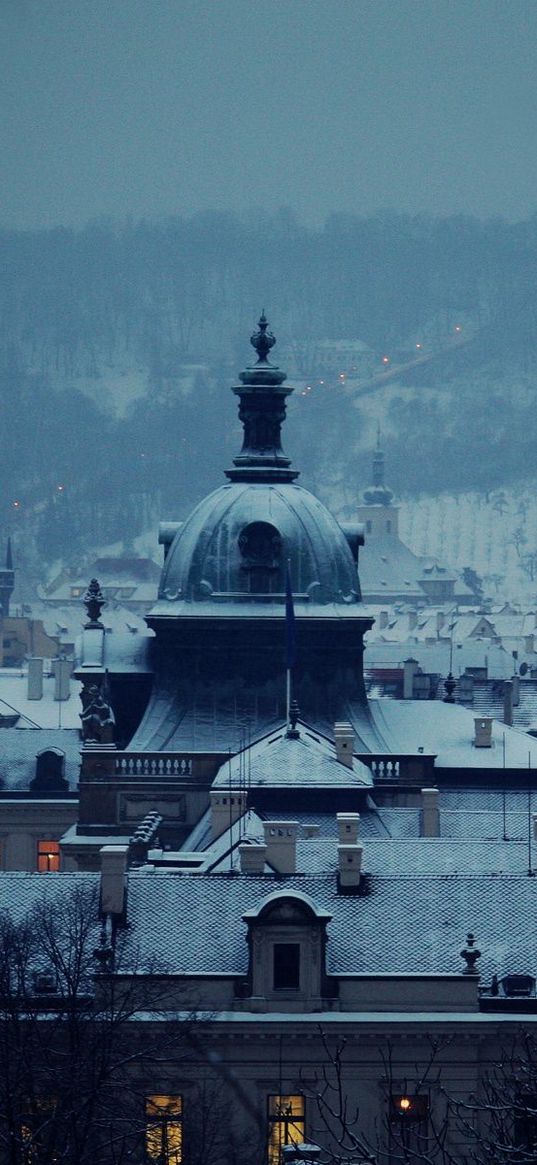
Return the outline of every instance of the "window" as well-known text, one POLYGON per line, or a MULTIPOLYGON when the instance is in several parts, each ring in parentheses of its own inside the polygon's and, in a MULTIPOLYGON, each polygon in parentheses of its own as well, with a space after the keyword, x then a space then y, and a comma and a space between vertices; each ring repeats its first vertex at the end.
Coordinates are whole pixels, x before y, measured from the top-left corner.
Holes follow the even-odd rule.
POLYGON ((366 533, 370 534, 372 531, 372 524, 371 520, 366 520, 366 533))
POLYGON ((59 842, 47 840, 39 840, 37 848, 37 868, 38 872, 59 872, 60 868, 60 847, 59 842))
POLYGON ((391 533, 392 525, 391 520, 387 520, 386 523, 386 531, 389 533, 391 533))
POLYGON ((305 1137, 305 1108, 304 1097, 300 1095, 269 1095, 268 1100, 268 1165, 281 1165, 281 1150, 284 1145, 304 1143, 305 1137))
POLYGON ((273 990, 300 990, 300 943, 275 943, 273 949, 273 990))
POLYGON ((182 1096, 160 1095, 153 1095, 146 1098, 146 1118, 145 1147, 146 1161, 151 1165, 181 1165, 182 1157, 182 1127, 183 1105, 182 1096))

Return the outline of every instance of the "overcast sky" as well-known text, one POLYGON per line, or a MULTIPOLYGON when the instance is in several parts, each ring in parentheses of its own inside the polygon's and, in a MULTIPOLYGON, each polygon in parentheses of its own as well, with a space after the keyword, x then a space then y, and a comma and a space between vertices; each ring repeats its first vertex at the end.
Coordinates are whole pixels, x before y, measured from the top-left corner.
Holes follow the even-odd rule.
POLYGON ((15 226, 77 224, 102 215, 144 217, 192 213, 210 208, 230 210, 293 208, 300 219, 314 225, 334 211, 365 213, 387 208, 405 211, 524 218, 537 211, 537 0, 0 0, 1 196, 0 223, 15 226))

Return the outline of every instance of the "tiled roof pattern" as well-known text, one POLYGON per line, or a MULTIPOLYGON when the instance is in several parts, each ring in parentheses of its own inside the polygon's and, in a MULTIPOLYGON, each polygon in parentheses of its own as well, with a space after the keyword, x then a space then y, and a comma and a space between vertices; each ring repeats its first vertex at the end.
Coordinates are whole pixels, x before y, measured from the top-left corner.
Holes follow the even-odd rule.
POLYGON ((312 730, 306 725, 299 723, 299 739, 291 739, 286 736, 285 726, 252 745, 244 754, 240 753, 221 767, 213 783, 213 788, 234 786, 244 779, 243 772, 247 771, 248 786, 253 790, 257 787, 278 788, 301 787, 316 788, 360 786, 372 784, 371 772, 366 765, 355 759, 352 769, 337 760, 333 743, 312 730))
POLYGON ((495 971, 500 975, 510 972, 533 973, 537 972, 537 929, 534 924, 537 901, 537 882, 523 873, 517 876, 437 876, 422 877, 371 876, 367 896, 338 897, 334 875, 294 876, 284 879, 271 876, 221 875, 195 875, 176 877, 156 874, 131 876, 129 883, 129 911, 133 944, 139 946, 141 956, 177 973, 245 973, 247 965, 246 930, 241 914, 257 907, 273 889, 304 892, 333 916, 328 926, 328 968, 331 973, 456 973, 462 969, 460 954, 466 932, 473 929, 482 952, 481 969, 485 983, 495 971))
POLYGON ((71 789, 77 788, 80 768, 80 755, 81 741, 79 732, 73 729, 34 729, 13 727, 0 730, 0 774, 1 788, 5 791, 18 791, 27 790, 30 782, 36 776, 36 755, 46 749, 59 749, 65 753, 65 775, 71 789))
MULTIPOLYGON (((537 973, 537 880, 526 875, 478 876, 430 874, 426 877, 373 875, 366 879, 366 894, 352 897, 338 895, 334 874, 281 877, 270 875, 180 875, 136 872, 130 875, 128 895, 129 926, 128 938, 133 963, 173 974, 244 974, 247 968, 246 924, 241 920, 244 912, 257 908, 273 890, 304 893, 333 918, 328 925, 327 967, 330 973, 381 974, 456 974, 464 968, 460 954, 467 930, 474 931, 481 952, 480 969, 483 983, 489 982, 492 974, 537 973)), ((98 892, 99 876, 92 874, 48 875, 6 873, 0 874, 0 904, 18 919, 41 899, 62 900, 73 890, 98 892)))

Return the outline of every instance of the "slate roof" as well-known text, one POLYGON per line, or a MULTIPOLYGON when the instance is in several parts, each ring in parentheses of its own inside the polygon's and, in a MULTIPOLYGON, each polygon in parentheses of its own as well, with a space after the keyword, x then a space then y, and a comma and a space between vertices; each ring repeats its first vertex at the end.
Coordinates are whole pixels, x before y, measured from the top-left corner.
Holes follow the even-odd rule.
MULTIPOLYGON (((489 982, 492 974, 537 973, 537 880, 525 874, 421 874, 373 874, 366 880, 367 894, 354 897, 338 895, 334 874, 282 876, 225 874, 171 874, 139 871, 129 874, 128 900, 130 949, 133 964, 159 967, 162 972, 191 975, 244 974, 247 967, 246 925, 242 920, 243 913, 258 908, 273 891, 297 891, 308 896, 333 918, 328 925, 327 967, 332 974, 456 974, 464 968, 460 955, 467 931, 474 931, 481 954, 480 967, 483 983, 489 982)), ((3 872, 0 876, 0 903, 18 918, 41 898, 61 898, 74 889, 98 889, 99 875, 79 874, 41 875, 3 872)))
MULTIPOLYGON (((437 701, 409 701, 386 698, 369 698, 369 710, 377 732, 386 741, 387 751, 415 754, 421 745, 426 753, 437 753, 436 768, 501 769, 504 765, 503 741, 505 736, 505 768, 537 768, 537 741, 525 733, 493 720, 491 748, 475 748, 473 744, 474 734, 474 712, 460 705, 452 705, 437 701)), ((367 751, 357 743, 355 752, 367 751)))
POLYGON ((46 672, 49 661, 45 661, 45 673, 43 677, 43 697, 39 700, 29 700, 27 695, 28 685, 27 672, 21 669, 0 669, 0 714, 9 715, 14 711, 18 712, 28 726, 54 730, 61 723, 62 728, 80 728, 80 709, 79 686, 75 681, 70 680, 70 694, 68 699, 63 701, 54 701, 54 677, 46 672))
POLYGON ((249 788, 263 787, 272 788, 306 787, 315 789, 360 787, 372 785, 371 771, 366 765, 354 758, 352 769, 337 760, 334 744, 299 721, 297 727, 301 733, 298 739, 287 738, 285 726, 267 736, 222 765, 213 783, 213 788, 236 786, 246 781, 249 788))
POLYGON ((4 792, 28 790, 30 781, 36 776, 36 755, 46 749, 59 749, 65 753, 65 777, 68 781, 70 789, 74 790, 78 785, 81 741, 79 732, 72 729, 38 729, 13 727, 0 730, 0 774, 1 788, 4 792))
POLYGON ((537 901, 537 881, 524 874, 497 876, 371 876, 368 896, 344 897, 337 894, 335 876, 328 874, 283 877, 227 874, 169 876, 139 873, 129 877, 129 914, 133 942, 138 946, 142 959, 153 959, 175 973, 245 973, 247 965, 246 928, 241 916, 248 910, 255 909, 272 890, 296 890, 310 896, 320 908, 333 914, 328 927, 328 970, 332 973, 384 974, 459 973, 463 966, 460 954, 468 929, 475 932, 482 955, 480 966, 485 983, 493 973, 537 973, 537 929, 534 924, 537 901))

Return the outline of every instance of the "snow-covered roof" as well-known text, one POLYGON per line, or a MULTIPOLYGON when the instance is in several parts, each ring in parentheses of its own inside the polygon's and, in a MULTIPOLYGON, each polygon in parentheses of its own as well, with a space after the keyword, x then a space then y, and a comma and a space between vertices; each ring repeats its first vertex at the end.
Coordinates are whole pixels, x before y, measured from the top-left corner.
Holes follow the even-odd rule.
POLYGON ((36 773, 36 758, 39 753, 50 749, 59 750, 65 754, 65 776, 71 790, 77 789, 80 767, 80 751, 81 743, 79 731, 71 729, 39 729, 12 727, 0 729, 0 787, 5 791, 18 791, 27 790, 36 773))
POLYGON ((244 774, 247 768, 247 781, 250 788, 262 787, 273 788, 345 788, 372 785, 371 771, 366 765, 355 759, 351 769, 337 760, 334 744, 301 722, 297 726, 300 734, 298 739, 287 738, 285 726, 270 734, 220 767, 212 787, 232 787, 244 782, 244 774))
MULTIPOLYGON (((537 741, 523 732, 494 720, 492 726, 492 748, 478 748, 474 747, 474 713, 462 706, 438 701, 424 701, 369 698, 369 708, 376 727, 389 744, 389 751, 414 754, 422 747, 425 753, 437 753, 436 768, 491 769, 537 767, 537 741)), ((363 751, 356 745, 355 752, 363 751)))
POLYGON ((80 728, 80 715, 81 708, 79 696, 80 687, 76 680, 70 679, 70 694, 67 700, 58 701, 54 699, 55 679, 46 670, 49 661, 45 661, 45 671, 43 677, 43 694, 40 700, 28 699, 28 679, 26 669, 0 669, 0 715, 10 716, 15 711, 28 726, 51 729, 60 727, 65 728, 80 728))

